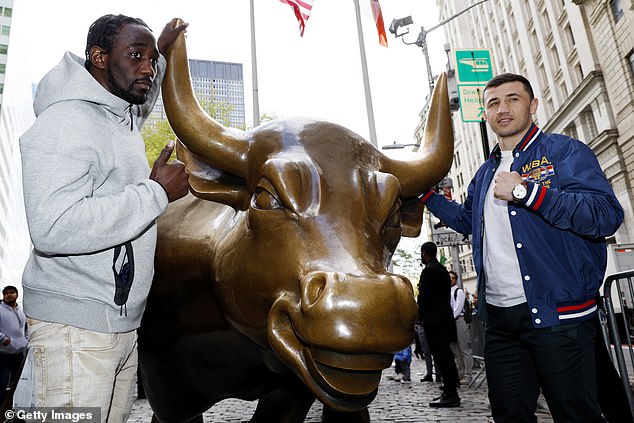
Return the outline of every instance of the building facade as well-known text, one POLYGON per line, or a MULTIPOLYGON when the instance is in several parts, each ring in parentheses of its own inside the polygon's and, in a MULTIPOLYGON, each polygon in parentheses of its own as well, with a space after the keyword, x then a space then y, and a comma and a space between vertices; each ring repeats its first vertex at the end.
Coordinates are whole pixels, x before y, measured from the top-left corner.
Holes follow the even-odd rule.
MULTIPOLYGON (((242 64, 236 63, 190 59, 189 64, 191 79, 195 94, 201 103, 218 103, 228 107, 228 126, 240 129, 245 129, 245 115, 243 69, 242 64)), ((151 125, 160 120, 166 119, 162 98, 160 96, 147 122, 151 125)))
MULTIPOLYGON (((522 74, 530 80, 540 104, 534 122, 546 132, 563 133, 587 143, 595 153, 625 211, 625 222, 609 242, 628 244, 634 235, 633 185, 634 178, 634 0, 495 0, 488 0, 445 24, 444 30, 450 49, 491 49, 493 75, 508 72, 522 74)), ((460 202, 466 198, 468 185, 484 158, 480 127, 478 123, 463 122, 459 112, 454 112, 455 152, 450 176, 453 182, 453 197, 460 202)), ((463 282, 472 293, 476 278, 469 245, 461 246, 459 253, 463 282)), ((456 15, 470 6, 473 2, 466 0, 437 1, 441 21, 456 15)), ((495 135, 487 131, 490 150, 496 144, 495 135)), ((450 54, 451 66, 455 69, 455 55, 450 54)))
POLYGON ((22 71, 26 65, 20 62, 25 58, 19 55, 18 49, 10 47, 10 38, 17 28, 15 24, 21 17, 20 13, 25 13, 23 8, 14 9, 12 0, 0 0, 0 288, 6 285, 20 285, 23 268, 31 248, 25 216, 21 182, 21 165, 19 149, 19 136, 28 129, 34 120, 34 114, 32 110, 32 88, 27 75, 22 71))

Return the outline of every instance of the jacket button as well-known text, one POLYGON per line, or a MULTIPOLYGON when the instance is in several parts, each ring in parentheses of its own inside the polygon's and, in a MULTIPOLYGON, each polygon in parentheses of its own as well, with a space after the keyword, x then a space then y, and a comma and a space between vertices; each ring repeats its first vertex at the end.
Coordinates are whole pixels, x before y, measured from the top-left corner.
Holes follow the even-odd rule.
POLYGON ((519 152, 516 152, 515 155, 515 157, 519 157, 520 153, 519 155, 519 152))
POLYGON ((513 216, 514 216, 518 213, 514 210, 512 210, 510 214, 513 216))
POLYGON ((536 308, 532 308, 531 311, 534 315, 535 314, 538 312, 538 309, 536 308))
POLYGON ((541 319, 538 318, 534 320, 535 323, 539 325, 540 323, 541 325, 541 319))
POLYGON ((519 250, 520 249, 523 247, 522 243, 517 243, 516 246, 519 250))
POLYGON ((530 275, 525 275, 524 278, 525 281, 530 281, 531 278, 530 275))

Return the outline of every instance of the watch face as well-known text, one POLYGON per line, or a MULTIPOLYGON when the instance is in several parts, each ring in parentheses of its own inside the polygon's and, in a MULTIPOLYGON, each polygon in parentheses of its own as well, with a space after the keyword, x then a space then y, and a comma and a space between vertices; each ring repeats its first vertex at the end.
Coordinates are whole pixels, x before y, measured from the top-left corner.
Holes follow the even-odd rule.
POLYGON ((527 194, 527 188, 522 184, 518 184, 513 188, 512 195, 516 200, 520 200, 524 198, 527 194))

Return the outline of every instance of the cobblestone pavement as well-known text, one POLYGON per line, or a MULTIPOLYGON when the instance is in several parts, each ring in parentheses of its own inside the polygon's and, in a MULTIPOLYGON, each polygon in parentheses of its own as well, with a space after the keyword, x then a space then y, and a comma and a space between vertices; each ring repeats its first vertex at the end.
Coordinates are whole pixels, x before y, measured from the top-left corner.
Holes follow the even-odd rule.
MULTIPOLYGON (((439 383, 420 382, 424 372, 424 362, 415 358, 412 364, 412 384, 405 384, 389 379, 388 376, 394 375, 394 368, 384 370, 377 397, 369 407, 372 422, 388 422, 411 423, 418 422, 469 423, 487 423, 492 422, 487 396, 486 381, 479 387, 460 386, 459 393, 461 397, 461 406, 457 408, 440 409, 430 408, 427 403, 440 394, 439 383)), ((256 402, 228 399, 217 404, 204 414, 204 423, 227 423, 248 422, 256 407, 256 402)), ((128 423, 151 423, 152 412, 147 400, 136 400, 128 423)), ((310 423, 321 422, 322 405, 317 401, 311 409, 305 421, 310 423)), ((546 410, 538 410, 538 423, 553 423, 552 419, 546 410)))

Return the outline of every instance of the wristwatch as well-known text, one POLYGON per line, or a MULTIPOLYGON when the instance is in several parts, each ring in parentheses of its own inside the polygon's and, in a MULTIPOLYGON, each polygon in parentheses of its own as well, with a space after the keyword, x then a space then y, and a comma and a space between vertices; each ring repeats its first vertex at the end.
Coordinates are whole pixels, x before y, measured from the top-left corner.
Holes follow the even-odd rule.
POLYGON ((518 202, 522 200, 526 197, 528 192, 527 188, 527 184, 528 185, 526 181, 522 181, 522 182, 514 186, 512 193, 513 201, 518 202))

